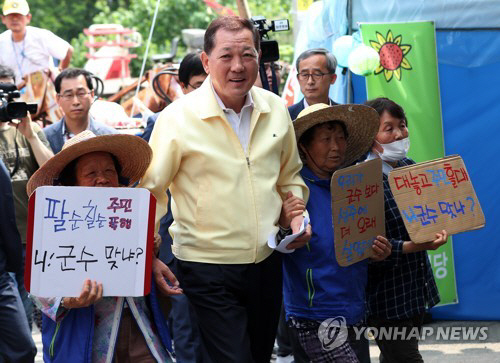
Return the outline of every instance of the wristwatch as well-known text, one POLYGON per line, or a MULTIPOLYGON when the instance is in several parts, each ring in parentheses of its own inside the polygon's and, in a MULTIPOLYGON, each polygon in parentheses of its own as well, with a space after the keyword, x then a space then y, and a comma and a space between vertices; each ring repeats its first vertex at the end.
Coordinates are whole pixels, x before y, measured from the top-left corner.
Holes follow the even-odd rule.
POLYGON ((60 302, 59 306, 64 309, 69 310, 70 308, 64 305, 64 298, 65 297, 61 298, 61 302, 60 302))

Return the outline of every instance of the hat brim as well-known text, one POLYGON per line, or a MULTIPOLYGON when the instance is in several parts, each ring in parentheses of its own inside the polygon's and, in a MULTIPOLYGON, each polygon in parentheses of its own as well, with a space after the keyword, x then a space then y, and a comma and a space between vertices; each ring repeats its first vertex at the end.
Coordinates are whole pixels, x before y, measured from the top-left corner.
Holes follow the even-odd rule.
POLYGON ((3 16, 7 16, 11 14, 19 14, 25 16, 29 14, 29 10, 28 10, 10 9, 4 12, 3 11, 3 16))
POLYGON ((347 105, 338 105, 324 108, 310 113, 296 119, 293 123, 296 135, 297 142, 299 143, 300 139, 307 130, 321 123, 332 121, 339 121, 344 123, 348 134, 347 140, 347 144, 343 166, 349 166, 355 162, 371 148, 375 137, 378 132, 380 122, 378 112, 371 107, 364 105, 345 104, 347 105))
POLYGON ((27 192, 30 196, 37 187, 47 185, 54 185, 54 181, 57 180, 60 174, 69 163, 83 155, 93 152, 108 152, 116 157, 122 169, 121 176, 128 179, 130 185, 136 182, 143 176, 151 161, 152 157, 152 151, 148 143, 137 136, 121 134, 113 134, 96 136, 82 141, 63 149, 39 168, 32 176, 29 180, 27 186, 27 192))

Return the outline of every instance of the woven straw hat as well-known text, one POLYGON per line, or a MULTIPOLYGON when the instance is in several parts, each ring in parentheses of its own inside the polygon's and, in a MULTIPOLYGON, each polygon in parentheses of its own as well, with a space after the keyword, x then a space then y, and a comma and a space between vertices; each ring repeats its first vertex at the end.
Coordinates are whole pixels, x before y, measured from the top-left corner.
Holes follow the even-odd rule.
POLYGON ((60 152, 50 159, 32 175, 27 184, 27 192, 29 196, 37 187, 47 185, 53 185, 65 167, 72 161, 83 155, 93 152, 107 152, 113 154, 117 159, 122 168, 121 175, 129 180, 129 185, 134 183, 142 177, 151 162, 152 156, 152 151, 148 143, 137 136, 121 134, 114 134, 97 136, 89 130, 85 130, 66 142, 60 152))
POLYGON ((307 130, 319 124, 330 121, 339 121, 344 123, 348 134, 346 151, 343 166, 349 166, 357 160, 369 150, 372 145, 379 128, 379 115, 374 109, 368 106, 351 104, 331 106, 321 103, 307 107, 299 113, 298 117, 293 123, 295 130, 297 143, 307 130))

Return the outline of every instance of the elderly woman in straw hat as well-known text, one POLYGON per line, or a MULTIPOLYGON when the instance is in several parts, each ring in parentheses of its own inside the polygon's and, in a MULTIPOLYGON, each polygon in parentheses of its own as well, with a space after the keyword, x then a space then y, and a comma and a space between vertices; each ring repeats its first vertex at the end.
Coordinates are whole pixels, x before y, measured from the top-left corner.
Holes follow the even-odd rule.
MULTIPOLYGON (((35 298, 36 303, 44 313, 42 334, 44 357, 44 362, 167 362, 171 361, 167 348, 171 347, 164 319, 156 301, 154 283, 150 297, 103 297, 103 286, 95 281, 85 280, 80 297, 35 298)), ((53 185, 99 187, 115 187, 131 185, 140 179, 151 161, 152 151, 146 142, 135 136, 119 134, 96 136, 90 131, 84 131, 68 141, 64 146, 61 152, 46 162, 30 179, 27 186, 29 195, 40 185, 53 185)), ((171 293, 182 293, 172 273, 167 274, 174 286, 170 289, 171 293)))
MULTIPOLYGON (((303 110, 294 123, 299 150, 304 165, 301 174, 310 190, 310 196, 306 206, 309 213, 313 233, 307 248, 302 248, 284 256, 284 304, 289 325, 295 330, 302 346, 312 362, 357 362, 366 356, 368 346, 350 339, 333 350, 325 348, 318 335, 320 325, 324 320, 342 317, 351 332, 354 339, 352 326, 360 323, 364 317, 365 291, 367 279, 367 259, 346 267, 339 266, 335 257, 331 202, 330 181, 333 173, 341 167, 350 165, 370 149, 378 129, 378 116, 376 111, 369 107, 361 105, 348 105, 328 106, 324 104, 316 104, 303 110)), ((391 246, 385 237, 378 236, 373 245, 374 260, 382 260, 390 254, 391 246)), ((293 195, 284 201, 282 214, 290 218, 296 213, 301 213, 300 202, 293 195)))

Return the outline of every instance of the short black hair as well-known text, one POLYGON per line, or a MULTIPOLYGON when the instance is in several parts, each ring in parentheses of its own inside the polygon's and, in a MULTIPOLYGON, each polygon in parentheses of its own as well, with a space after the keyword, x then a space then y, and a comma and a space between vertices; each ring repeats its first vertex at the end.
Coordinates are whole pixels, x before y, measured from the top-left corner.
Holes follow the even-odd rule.
POLYGON ((382 97, 376 99, 368 100, 364 104, 375 109, 380 117, 386 111, 393 117, 400 119, 405 121, 406 125, 408 125, 408 121, 405 114, 404 110, 400 105, 393 101, 388 98, 382 97))
POLYGON ((204 37, 204 50, 207 55, 210 55, 215 46, 215 37, 218 30, 221 29, 228 31, 237 32, 242 30, 247 29, 251 31, 253 36, 254 46, 258 53, 260 50, 260 35, 257 29, 249 19, 244 18, 237 16, 222 16, 217 18, 211 22, 206 30, 204 37))
POLYGON ((12 82, 15 83, 15 74, 13 70, 9 67, 2 65, 0 65, 0 78, 8 78, 12 79, 12 82))
POLYGON ((317 124, 305 131, 302 135, 299 140, 299 144, 301 144, 307 147, 309 146, 312 141, 314 133, 314 129, 315 130, 321 127, 325 126, 329 129, 333 129, 335 126, 339 125, 342 129, 344 133, 344 135, 346 139, 348 138, 348 134, 347 129, 344 122, 337 120, 333 120, 317 124))
POLYGON ((62 71, 56 78, 54 82, 56 93, 60 94, 61 87, 61 83, 63 79, 73 79, 77 78, 81 75, 83 75, 87 83, 87 87, 91 90, 93 90, 92 78, 92 74, 84 69, 76 68, 67 68, 62 71))
MULTIPOLYGON (((65 168, 60 173, 56 184, 64 186, 76 186, 76 166, 80 157, 78 157, 67 164, 65 168)), ((115 169, 117 173, 119 182, 124 179, 121 174, 122 168, 116 156, 110 153, 110 155, 114 163, 115 169)))
POLYGON ((179 81, 183 83, 186 87, 190 82, 191 78, 198 75, 206 75, 200 56, 200 52, 193 52, 187 54, 183 59, 180 64, 178 73, 179 81))

